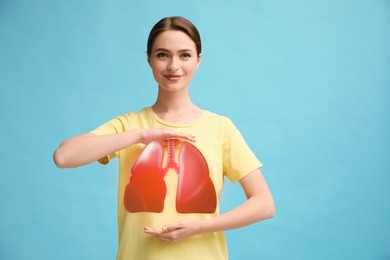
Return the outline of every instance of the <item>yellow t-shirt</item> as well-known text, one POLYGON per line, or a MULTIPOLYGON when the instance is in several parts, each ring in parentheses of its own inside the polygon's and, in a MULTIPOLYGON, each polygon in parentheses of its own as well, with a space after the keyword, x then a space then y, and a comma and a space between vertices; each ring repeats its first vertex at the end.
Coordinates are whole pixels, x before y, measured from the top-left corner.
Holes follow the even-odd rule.
POLYGON ((234 183, 263 165, 254 155, 233 123, 227 118, 205 110, 197 120, 189 124, 173 124, 160 119, 153 111, 150 106, 138 112, 131 112, 115 118, 91 132, 97 135, 113 134, 140 128, 145 129, 167 127, 196 136, 196 142, 191 144, 196 148, 181 154, 181 150, 185 150, 182 142, 178 141, 171 145, 171 149, 165 145, 149 145, 147 150, 144 144, 136 144, 100 159, 99 163, 106 164, 114 157, 119 157, 118 214, 118 230, 119 242, 117 260, 163 260, 182 259, 189 260, 193 259, 212 260, 227 259, 228 255, 225 238, 223 232, 216 232, 194 236, 175 243, 160 240, 142 232, 145 226, 161 229, 163 225, 189 218, 201 220, 214 217, 219 214, 219 206, 217 201, 212 211, 204 211, 195 209, 200 205, 190 203, 183 199, 185 205, 189 205, 190 213, 179 213, 176 199, 187 195, 179 195, 180 186, 184 186, 178 177, 194 174, 194 167, 203 173, 194 180, 187 176, 187 183, 182 192, 192 193, 188 189, 200 190, 201 201, 212 206, 212 192, 218 200, 221 194, 224 182, 224 175, 234 183), (138 169, 143 167, 150 168, 149 164, 162 165, 157 176, 159 185, 156 192, 160 193, 162 210, 140 209, 149 203, 143 200, 146 195, 137 196, 145 190, 139 184, 154 182, 153 178, 142 182, 143 174, 149 173, 138 169), (133 201, 137 203, 134 211, 128 210, 133 201), (195 162, 203 162, 203 166, 190 165, 195 162), (207 195, 202 194, 202 189, 207 186, 207 195), (168 167, 169 161, 178 167, 168 167), (134 163, 141 166, 133 168, 134 163))

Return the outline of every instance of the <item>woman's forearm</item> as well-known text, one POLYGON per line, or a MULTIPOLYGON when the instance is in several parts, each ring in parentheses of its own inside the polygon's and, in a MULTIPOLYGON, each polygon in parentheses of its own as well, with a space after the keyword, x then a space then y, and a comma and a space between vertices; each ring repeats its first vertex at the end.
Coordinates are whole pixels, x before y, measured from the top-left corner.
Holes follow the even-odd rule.
POLYGON ((133 130, 117 134, 96 136, 92 134, 88 134, 71 138, 64 141, 54 153, 54 160, 56 165, 61 168, 73 168, 88 164, 97 160, 107 155, 125 148, 133 144, 140 142, 142 136, 141 134, 141 130, 133 130))
POLYGON ((230 211, 216 217, 206 220, 201 223, 201 233, 214 232, 229 230, 240 228, 257 222, 271 218, 274 216, 274 205, 272 199, 267 199, 265 200, 260 198, 252 197, 239 206, 230 211))
POLYGON ((145 227, 144 232, 163 240, 174 242, 190 236, 213 232, 216 232, 234 229, 242 227, 270 218, 274 216, 274 205, 272 197, 268 190, 262 190, 263 195, 257 196, 252 196, 238 207, 226 213, 210 219, 197 221, 192 219, 186 219, 176 222, 164 225, 161 230, 150 227, 145 227))
POLYGON ((212 232, 235 229, 242 227, 273 217, 275 213, 274 203, 272 195, 264 178, 260 170, 255 170, 255 171, 243 178, 240 182, 247 197, 247 200, 237 207, 228 212, 211 219, 206 220, 200 225, 204 232, 212 232))
POLYGON ((197 235, 205 233, 222 231, 234 229, 242 227, 273 217, 275 210, 272 195, 264 178, 259 169, 257 169, 240 180, 240 183, 246 195, 247 200, 237 207, 230 211, 221 215, 205 220, 200 220, 186 219, 176 222, 164 225, 161 230, 150 227, 145 227, 144 232, 160 239, 174 242, 190 236, 197 235))
POLYGON ((57 166, 61 168, 73 168, 88 164, 112 153, 123 149, 131 145, 138 143, 147 144, 155 140, 164 140, 172 138, 182 139, 191 142, 195 142, 195 137, 192 135, 183 133, 167 128, 157 128, 155 129, 136 129, 116 134, 98 136, 90 133, 65 140, 54 153, 54 160, 57 166))

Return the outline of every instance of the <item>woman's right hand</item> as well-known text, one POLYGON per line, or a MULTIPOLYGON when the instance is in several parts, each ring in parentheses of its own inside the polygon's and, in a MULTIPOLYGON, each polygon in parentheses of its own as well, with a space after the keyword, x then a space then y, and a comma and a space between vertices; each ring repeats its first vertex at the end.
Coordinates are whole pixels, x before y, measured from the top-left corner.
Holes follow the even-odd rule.
POLYGON ((168 128, 154 128, 152 129, 142 129, 141 134, 141 138, 140 142, 146 144, 148 144, 153 141, 158 140, 162 141, 170 139, 181 139, 186 141, 195 142, 196 140, 195 136, 176 131, 172 129, 168 128))
POLYGON ((72 168, 81 166, 97 160, 107 155, 120 150, 137 143, 141 143, 148 144, 153 141, 158 140, 163 141, 169 139, 180 139, 192 142, 195 142, 195 137, 192 135, 181 133, 169 128, 159 128, 157 129, 135 129, 117 134, 103 135, 97 136, 91 133, 67 139, 58 147, 54 154, 54 160, 57 166, 61 168, 72 168))

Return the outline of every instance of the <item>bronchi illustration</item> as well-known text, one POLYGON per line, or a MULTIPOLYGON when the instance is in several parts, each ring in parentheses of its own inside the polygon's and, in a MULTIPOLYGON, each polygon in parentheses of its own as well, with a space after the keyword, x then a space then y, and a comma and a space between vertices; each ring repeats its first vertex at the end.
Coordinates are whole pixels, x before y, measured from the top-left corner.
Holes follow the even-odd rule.
POLYGON ((209 171, 207 163, 201 152, 195 146, 190 143, 176 139, 166 140, 166 144, 156 141, 149 143, 140 155, 131 170, 132 174, 129 183, 126 187, 124 195, 124 205, 127 211, 132 212, 162 212, 164 209, 164 202, 167 190, 164 178, 170 168, 178 174, 178 181, 176 197, 176 209, 178 213, 211 213, 215 212, 217 201, 215 189, 212 181, 209 176, 209 171), (180 150, 177 163, 175 160, 175 146, 181 144, 180 150), (164 146, 167 146, 167 161, 163 167, 164 153, 164 146))

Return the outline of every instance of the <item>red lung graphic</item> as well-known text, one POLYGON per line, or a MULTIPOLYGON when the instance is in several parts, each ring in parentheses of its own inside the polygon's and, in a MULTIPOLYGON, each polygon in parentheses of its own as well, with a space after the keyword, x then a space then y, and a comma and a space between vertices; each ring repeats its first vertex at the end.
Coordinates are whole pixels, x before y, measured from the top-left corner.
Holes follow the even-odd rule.
POLYGON ((126 186, 124 201, 125 208, 130 212, 162 212, 164 208, 164 201, 166 193, 166 186, 163 179, 166 173, 170 169, 175 170, 179 175, 176 203, 176 210, 180 213, 211 213, 215 211, 217 203, 215 188, 209 176, 209 172, 207 162, 201 153, 195 146, 190 143, 172 139, 167 141, 168 150, 168 154, 166 166, 162 167, 164 151, 162 143, 156 141, 149 144, 141 154, 135 163, 131 171, 132 175, 130 179, 130 183, 126 186), (175 160, 175 147, 178 143, 182 143, 179 155, 179 165, 175 160))
POLYGON ((209 172, 207 162, 199 150, 190 143, 184 142, 179 153, 179 177, 176 201, 176 208, 179 213, 211 213, 215 211, 217 201, 214 186, 209 176, 209 172))
POLYGON ((163 148, 159 142, 152 142, 143 151, 131 169, 132 175, 130 179, 130 183, 126 186, 124 198, 124 205, 127 211, 132 212, 162 212, 164 207, 164 200, 166 193, 166 186, 163 179, 165 174, 162 168, 163 154, 163 148))

